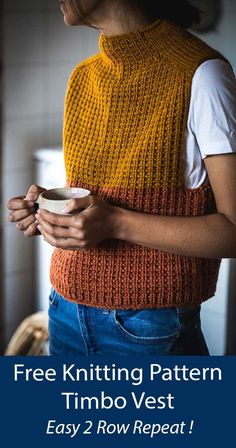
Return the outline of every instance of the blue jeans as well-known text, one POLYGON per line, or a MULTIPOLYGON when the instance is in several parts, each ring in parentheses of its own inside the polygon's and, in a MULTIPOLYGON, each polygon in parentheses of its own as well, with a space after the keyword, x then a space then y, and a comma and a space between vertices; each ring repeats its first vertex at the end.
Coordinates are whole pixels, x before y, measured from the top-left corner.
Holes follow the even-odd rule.
POLYGON ((49 300, 49 355, 56 355, 172 355, 205 355, 209 354, 201 329, 200 318, 200 306, 191 308, 179 308, 131 310, 108 310, 80 305, 66 300, 52 288, 49 300))

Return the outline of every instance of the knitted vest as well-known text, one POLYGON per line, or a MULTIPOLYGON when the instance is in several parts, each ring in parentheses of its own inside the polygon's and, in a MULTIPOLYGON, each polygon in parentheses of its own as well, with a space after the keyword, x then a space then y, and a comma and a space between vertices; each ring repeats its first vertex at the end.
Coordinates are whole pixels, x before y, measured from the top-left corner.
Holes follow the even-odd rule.
MULTIPOLYGON (((173 216, 197 216, 216 212, 212 189, 208 184, 196 189, 186 188, 184 180, 185 162, 185 138, 191 91, 191 82, 196 69, 204 60, 222 57, 218 53, 197 38, 181 28, 165 21, 157 21, 141 30, 117 36, 101 35, 99 41, 100 53, 79 64, 70 77, 65 103, 64 136, 64 149, 66 172, 69 185, 88 188, 93 194, 117 206, 143 213, 173 216)), ((88 251, 54 250, 51 262, 51 281, 54 288, 67 299, 90 306, 114 309, 132 309, 191 306, 214 296, 220 261, 215 259, 207 259, 177 255, 120 240, 107 239, 88 251)))

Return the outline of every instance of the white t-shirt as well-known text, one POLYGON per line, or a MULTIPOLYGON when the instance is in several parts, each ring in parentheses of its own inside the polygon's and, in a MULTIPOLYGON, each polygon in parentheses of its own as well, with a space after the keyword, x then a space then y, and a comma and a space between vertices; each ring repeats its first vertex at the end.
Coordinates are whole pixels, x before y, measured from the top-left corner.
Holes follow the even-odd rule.
POLYGON ((190 188, 196 188, 208 182, 207 172, 205 167, 204 160, 208 155, 224 154, 229 153, 236 153, 236 82, 234 74, 228 63, 222 60, 215 59, 207 61, 200 65, 195 73, 192 81, 191 96, 187 127, 186 140, 186 185, 190 188))

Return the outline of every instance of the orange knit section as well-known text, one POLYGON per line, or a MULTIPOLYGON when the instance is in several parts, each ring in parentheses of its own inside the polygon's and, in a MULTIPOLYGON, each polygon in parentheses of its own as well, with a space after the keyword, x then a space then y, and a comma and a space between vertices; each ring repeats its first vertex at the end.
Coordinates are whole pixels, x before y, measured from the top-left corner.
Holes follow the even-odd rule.
MULTIPOLYGON (((218 260, 212 260, 179 256, 117 240, 106 240, 93 249, 84 252, 55 249, 51 264, 51 281, 56 290, 69 300, 96 307, 128 309, 179 306, 190 306, 205 300, 214 294, 219 266, 218 260)), ((104 190, 99 192, 100 197, 106 199, 119 197, 119 205, 128 206, 132 203, 132 209, 157 214, 164 211, 166 215, 187 216, 198 216, 215 211, 215 204, 211 189, 206 186, 195 190, 172 188, 165 190, 160 189, 154 192, 146 191, 104 190)), ((88 188, 95 194, 99 193, 91 186, 84 183, 79 185, 88 188)))
MULTIPOLYGON (((185 157, 185 136, 193 74, 203 60, 222 57, 194 36, 178 27, 163 21, 158 21, 142 30, 118 36, 101 36, 99 41, 100 53, 80 64, 71 75, 66 96, 63 138, 67 179, 70 185, 89 188, 92 193, 115 205, 141 212, 174 216, 197 216, 215 212, 215 204, 212 189, 208 186, 193 190, 185 188, 184 181, 185 157)), ((117 240, 106 240, 93 249, 84 252, 55 250, 51 264, 51 280, 54 288, 66 298, 87 305, 108 308, 132 309, 193 305, 214 295, 220 261, 179 256, 117 240)))

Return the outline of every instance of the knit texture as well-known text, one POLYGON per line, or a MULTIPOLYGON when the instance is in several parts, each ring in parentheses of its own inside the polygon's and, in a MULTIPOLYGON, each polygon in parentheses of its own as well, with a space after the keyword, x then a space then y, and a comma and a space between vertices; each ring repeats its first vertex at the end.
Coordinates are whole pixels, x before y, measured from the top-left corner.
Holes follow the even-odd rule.
MULTIPOLYGON (((66 172, 69 185, 88 188, 92 193, 114 205, 144 213, 173 216, 198 216, 216 212, 213 193, 209 184, 193 190, 186 188, 184 180, 185 162, 185 138, 191 91, 191 82, 196 69, 204 60, 222 57, 218 53, 190 33, 175 25, 160 20, 141 30, 117 36, 99 36, 100 53, 77 65, 70 78, 66 97, 63 135, 66 172)), ((107 239, 88 251, 54 250, 51 263, 51 281, 54 288, 67 299, 90 306, 114 309, 135 309, 195 305, 214 295, 220 262, 219 260, 180 256, 119 240, 107 239)))

